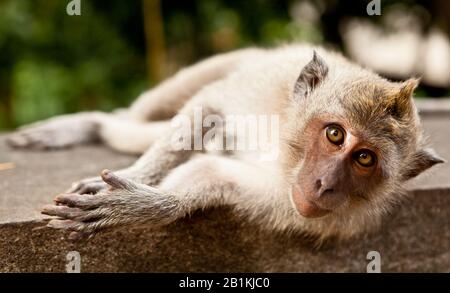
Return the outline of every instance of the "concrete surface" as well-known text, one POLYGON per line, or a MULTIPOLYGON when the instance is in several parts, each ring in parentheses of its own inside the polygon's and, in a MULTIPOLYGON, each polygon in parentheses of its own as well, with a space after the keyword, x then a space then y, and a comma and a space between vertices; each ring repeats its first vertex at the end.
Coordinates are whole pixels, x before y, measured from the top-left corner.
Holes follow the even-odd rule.
MULTIPOLYGON (((381 253, 383 271, 402 272, 450 272, 450 164, 443 164, 426 173, 410 184, 411 195, 409 200, 395 209, 385 220, 380 231, 341 243, 331 241, 319 249, 314 248, 308 240, 299 235, 282 235, 260 230, 251 223, 242 223, 226 208, 197 213, 190 218, 183 219, 165 228, 154 230, 139 228, 99 235, 88 241, 73 243, 67 240, 67 234, 42 227, 45 223, 44 218, 38 211, 41 206, 50 202, 55 195, 67 189, 72 181, 95 175, 103 168, 115 169, 129 165, 135 158, 119 154, 99 146, 83 146, 64 151, 50 152, 15 151, 6 147, 0 135, 0 272, 51 272, 64 271, 67 251, 78 250, 82 257, 82 271, 95 272, 272 272, 365 272, 367 263, 365 254, 374 249, 381 253)), ((433 146, 442 157, 450 161, 450 115, 433 115, 429 112, 424 117, 424 124, 433 146)))

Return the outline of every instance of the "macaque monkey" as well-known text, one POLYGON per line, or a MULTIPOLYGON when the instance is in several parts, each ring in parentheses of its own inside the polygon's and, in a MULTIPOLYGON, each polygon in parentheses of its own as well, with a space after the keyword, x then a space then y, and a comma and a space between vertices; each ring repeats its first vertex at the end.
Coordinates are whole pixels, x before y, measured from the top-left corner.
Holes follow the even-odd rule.
MULTIPOLYGON (((385 212, 402 197, 402 184, 443 160, 427 147, 412 96, 419 80, 413 79, 402 82, 391 82, 350 62, 339 54, 305 45, 290 45, 271 49, 247 49, 216 56, 184 69, 155 88, 141 95, 129 109, 115 113, 90 112, 57 117, 27 127, 8 137, 9 144, 17 148, 55 149, 98 140, 119 151, 144 154, 131 167, 114 172, 105 169, 99 177, 86 179, 74 184, 67 192, 56 197, 55 204, 43 208, 43 214, 57 217, 48 222, 49 227, 68 230, 72 239, 90 236, 101 231, 129 225, 146 224, 156 226, 165 225, 196 210, 221 205, 231 205, 238 214, 268 229, 283 231, 301 231, 324 239, 328 237, 346 238, 376 226, 385 212), (202 114, 223 117, 231 114, 254 115, 277 115, 279 119, 279 155, 275 160, 262 162, 249 152, 215 152, 193 149, 173 149, 173 141, 177 139, 177 132, 169 120, 178 114, 193 118, 195 108, 202 108, 202 114)), ((205 134, 207 127, 201 127, 201 132, 192 132, 192 141, 205 134)))

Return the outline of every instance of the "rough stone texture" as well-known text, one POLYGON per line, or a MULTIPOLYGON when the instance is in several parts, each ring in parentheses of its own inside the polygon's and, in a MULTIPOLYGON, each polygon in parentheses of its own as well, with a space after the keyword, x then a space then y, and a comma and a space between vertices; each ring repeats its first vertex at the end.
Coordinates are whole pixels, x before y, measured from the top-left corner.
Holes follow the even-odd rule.
MULTIPOLYGON (((41 206, 50 202, 55 195, 68 188, 71 182, 89 176, 95 175, 103 168, 115 169, 129 165, 135 158, 119 154, 99 146, 84 146, 65 151, 49 152, 34 152, 14 151, 7 148, 0 136, 0 163, 13 162, 16 168, 0 171, 0 272, 64 271, 67 251, 78 250, 82 257, 82 270, 86 272, 163 272, 323 272, 365 272, 367 263, 365 254, 374 249, 382 253, 382 271, 435 272, 450 272, 450 164, 444 164, 421 176, 410 185, 411 195, 408 201, 395 209, 385 220, 380 231, 341 243, 330 242, 318 249, 307 239, 299 235, 283 235, 259 230, 253 223, 242 223, 226 208, 201 212, 161 229, 138 228, 99 235, 89 241, 74 243, 68 241, 66 233, 44 228, 45 218, 38 213, 41 206)), ((433 145, 442 157, 450 160, 450 115, 425 115, 425 127, 433 145)))
POLYGON ((86 146, 76 147, 70 150, 49 152, 14 150, 7 147, 2 136, 0 139, 0 162, 11 162, 16 166, 12 169, 0 171, 0 223, 30 221, 44 218, 38 210, 42 205, 50 203, 55 196, 69 188, 71 183, 84 178, 98 175, 102 169, 107 168, 114 170, 131 164, 136 158, 116 153, 101 146, 86 146))

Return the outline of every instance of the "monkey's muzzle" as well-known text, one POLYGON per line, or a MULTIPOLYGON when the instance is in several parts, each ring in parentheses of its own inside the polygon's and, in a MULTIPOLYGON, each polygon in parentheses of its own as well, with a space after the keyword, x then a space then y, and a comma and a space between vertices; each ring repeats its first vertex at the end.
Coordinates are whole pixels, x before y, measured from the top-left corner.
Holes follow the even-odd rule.
POLYGON ((314 202, 306 198, 306 197, 302 190, 298 185, 293 185, 291 192, 291 196, 297 210, 301 216, 308 218, 317 218, 322 217, 326 215, 332 211, 325 209, 320 207, 314 202))

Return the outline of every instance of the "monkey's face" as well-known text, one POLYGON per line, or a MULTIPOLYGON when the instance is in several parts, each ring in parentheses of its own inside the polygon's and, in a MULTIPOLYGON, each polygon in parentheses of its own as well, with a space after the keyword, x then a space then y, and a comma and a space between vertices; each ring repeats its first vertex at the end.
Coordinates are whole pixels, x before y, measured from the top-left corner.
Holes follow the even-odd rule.
POLYGON ((310 120, 304 132, 305 136, 311 138, 303 148, 302 160, 295 173, 295 182, 292 187, 292 199, 297 209, 302 216, 311 218, 324 216, 350 201, 365 198, 365 189, 373 189, 380 183, 382 176, 381 165, 378 158, 380 152, 376 145, 368 142, 360 131, 351 127, 347 121, 328 115, 323 115, 310 120))
POLYGON ((399 193, 403 182, 414 177, 436 164, 444 162, 431 149, 425 148, 420 123, 412 97, 418 81, 413 79, 402 83, 393 83, 364 71, 351 69, 345 73, 343 68, 329 70, 324 60, 315 53, 312 61, 303 68, 295 84, 292 105, 286 119, 288 149, 284 166, 289 182, 292 202, 297 210, 303 217, 312 218, 324 217, 322 226, 331 231, 330 225, 353 225, 352 232, 377 221, 376 215, 381 215, 399 193), (345 221, 332 221, 345 218, 345 221))

